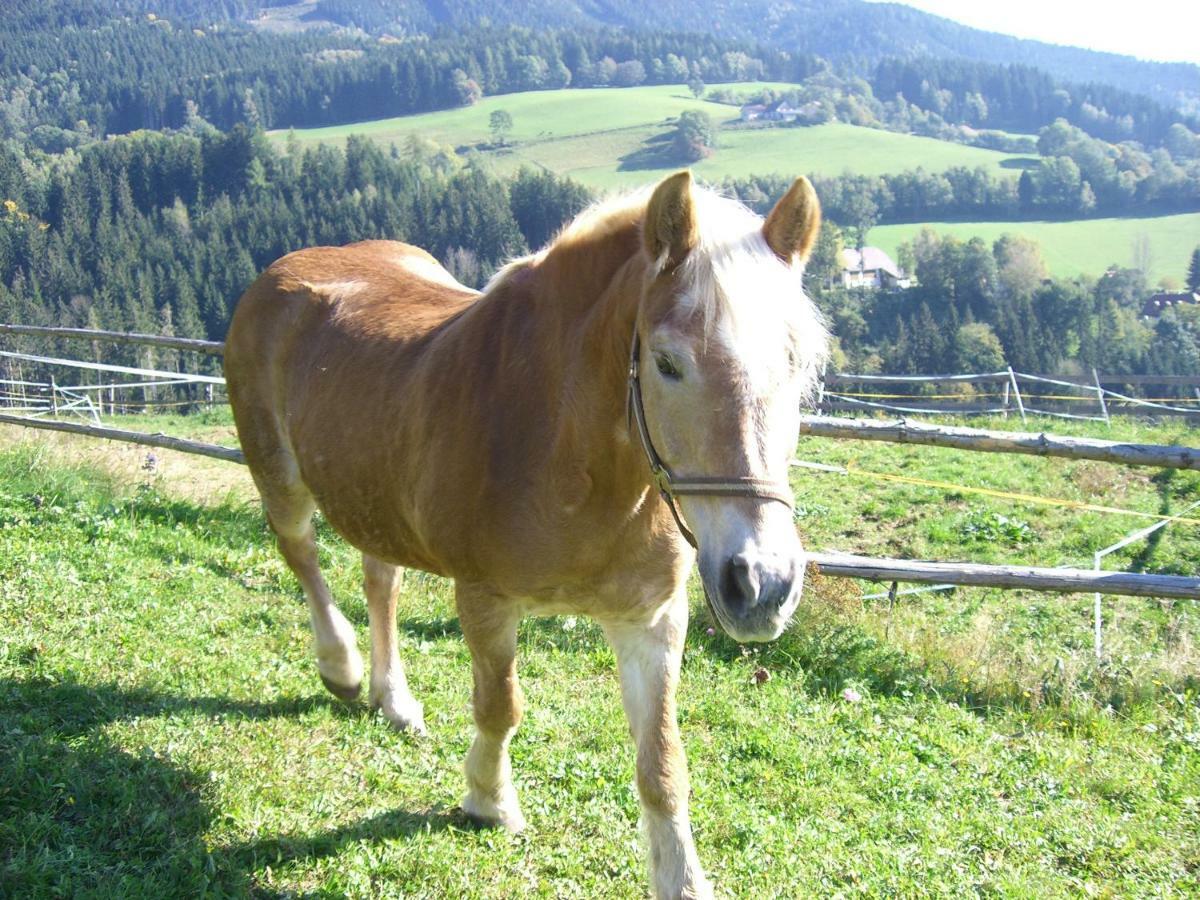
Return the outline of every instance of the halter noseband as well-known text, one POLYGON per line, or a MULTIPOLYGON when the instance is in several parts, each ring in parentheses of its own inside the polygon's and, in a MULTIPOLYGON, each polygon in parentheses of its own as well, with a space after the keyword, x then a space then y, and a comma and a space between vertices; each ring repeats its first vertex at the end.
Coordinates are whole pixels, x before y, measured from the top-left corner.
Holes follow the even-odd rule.
POLYGON ((705 476, 680 479, 674 476, 654 448, 646 422, 639 375, 640 337, 635 324, 628 375, 627 416, 636 424, 639 437, 649 465, 653 484, 668 507, 682 535, 693 548, 698 548, 696 538, 684 523, 675 503, 677 496, 685 495, 729 496, 754 497, 782 503, 790 509, 794 508, 794 498, 789 485, 771 480, 748 477, 723 477, 705 476))

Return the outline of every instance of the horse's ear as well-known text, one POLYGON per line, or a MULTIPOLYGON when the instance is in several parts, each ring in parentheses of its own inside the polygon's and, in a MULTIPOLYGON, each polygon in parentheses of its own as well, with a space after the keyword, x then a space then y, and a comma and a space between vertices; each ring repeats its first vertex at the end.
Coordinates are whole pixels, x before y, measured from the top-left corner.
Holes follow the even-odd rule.
POLYGON ((682 262, 699 241, 699 234, 692 192, 692 178, 689 171, 685 170, 665 178, 655 189, 648 204, 643 229, 643 239, 646 252, 651 259, 657 262, 664 259, 667 267, 673 267, 682 262))
POLYGON ((820 204, 816 192, 807 178, 801 176, 793 184, 768 215, 763 230, 766 243, 780 259, 790 264, 796 257, 802 263, 808 259, 819 232, 821 220, 820 204))

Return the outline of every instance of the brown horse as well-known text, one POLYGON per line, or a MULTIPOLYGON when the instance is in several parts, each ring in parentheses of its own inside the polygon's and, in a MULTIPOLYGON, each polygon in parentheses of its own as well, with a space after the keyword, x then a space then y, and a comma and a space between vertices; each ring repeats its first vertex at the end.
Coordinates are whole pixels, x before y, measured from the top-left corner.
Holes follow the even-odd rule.
POLYGON ((709 896, 690 832, 686 765, 677 728, 674 698, 688 615, 685 586, 696 542, 708 605, 723 628, 740 641, 778 636, 799 600, 804 568, 786 477, 802 404, 825 352, 826 335, 800 278, 819 226, 819 207, 810 183, 800 178, 764 221, 739 205, 694 186, 684 171, 646 192, 602 204, 582 214, 543 251, 507 265, 480 294, 461 286, 422 249, 382 240, 295 252, 272 265, 243 295, 229 331, 224 367, 240 440, 283 554, 310 603, 320 677, 336 696, 356 697, 364 671, 352 628, 335 606, 318 567, 311 520, 315 507, 363 556, 371 639, 370 703, 399 728, 424 732, 423 709, 409 691, 397 650, 395 615, 401 566, 453 577, 461 628, 472 653, 476 735, 466 761, 465 813, 480 821, 518 831, 525 825, 511 778, 508 745, 523 712, 515 665, 517 623, 524 614, 584 613, 598 620, 615 650, 626 712, 637 748, 637 778, 657 896, 709 896))

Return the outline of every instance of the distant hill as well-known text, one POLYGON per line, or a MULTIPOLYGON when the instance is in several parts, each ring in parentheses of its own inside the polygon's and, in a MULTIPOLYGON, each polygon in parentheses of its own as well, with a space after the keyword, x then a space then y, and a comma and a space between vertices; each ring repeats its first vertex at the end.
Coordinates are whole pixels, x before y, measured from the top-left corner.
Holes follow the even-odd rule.
MULTIPOLYGON (((1037 66, 1062 79, 1077 82, 1105 82, 1152 96, 1173 106, 1184 106, 1193 111, 1200 102, 1200 67, 1191 64, 1149 62, 1122 55, 1049 44, 979 30, 899 4, 844 0, 664 0, 649 4, 638 0, 532 0, 513 4, 482 0, 310 0, 306 17, 369 30, 431 31, 447 27, 463 27, 483 22, 541 27, 600 25, 664 31, 709 33, 727 38, 767 42, 791 51, 810 53, 867 67, 885 58, 958 57, 996 63, 1019 63, 1037 66)), ((224 12, 254 4, 207 0, 215 9, 224 12)), ((206 0, 174 0, 183 8, 203 7, 206 0)))
POLYGON ((523 0, 519 4, 487 0, 305 0, 289 4, 273 0, 107 0, 102 5, 83 0, 58 0, 44 4, 15 0, 15 9, 6 11, 11 27, 93 27, 114 17, 154 15, 191 22, 246 22, 274 32, 340 27, 379 33, 411 34, 440 32, 483 25, 518 25, 537 29, 605 26, 660 32, 691 32, 776 46, 790 52, 815 54, 865 72, 884 58, 936 57, 1037 66, 1059 79, 1076 83, 1102 82, 1146 95, 1194 115, 1200 112, 1200 65, 1143 61, 1128 56, 1044 43, 979 30, 903 5, 862 0, 656 0, 523 0))

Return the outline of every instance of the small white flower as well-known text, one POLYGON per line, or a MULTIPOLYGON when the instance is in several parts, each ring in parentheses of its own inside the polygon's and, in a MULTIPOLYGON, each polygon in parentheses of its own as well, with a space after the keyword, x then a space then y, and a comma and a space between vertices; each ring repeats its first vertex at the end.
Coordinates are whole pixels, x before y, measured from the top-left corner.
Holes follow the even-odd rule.
POLYGON ((848 687, 843 690, 841 695, 843 700, 849 703, 859 703, 862 699, 862 695, 857 691, 850 687, 848 687))

